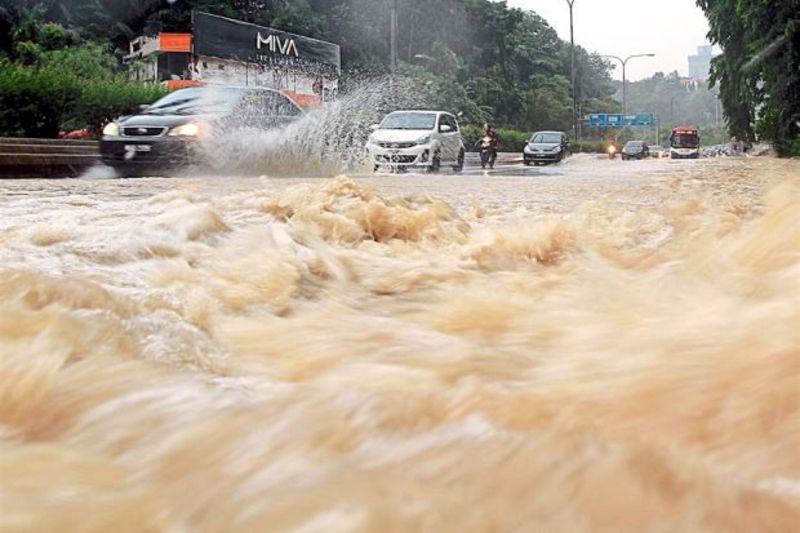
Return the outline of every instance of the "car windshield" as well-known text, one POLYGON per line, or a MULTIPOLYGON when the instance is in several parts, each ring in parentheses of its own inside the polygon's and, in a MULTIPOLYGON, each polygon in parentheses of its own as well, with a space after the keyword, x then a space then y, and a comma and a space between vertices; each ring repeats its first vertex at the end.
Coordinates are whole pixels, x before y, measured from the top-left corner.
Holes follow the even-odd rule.
POLYGON ((273 91, 255 90, 245 92, 237 103, 234 112, 238 115, 243 115, 247 118, 268 117, 295 117, 301 114, 300 109, 286 96, 280 93, 273 91))
POLYGON ((561 135, 554 133, 536 133, 531 139, 530 143, 561 143, 561 135))
POLYGON ((642 148, 644 142, 640 141, 628 141, 630 142, 626 143, 625 148, 638 149, 642 148))
POLYGON ((152 115, 186 115, 224 113, 230 112, 241 98, 243 91, 239 89, 195 88, 189 88, 176 91, 162 98, 146 109, 143 114, 152 115))
POLYGON ((399 113, 395 114, 391 114, 385 118, 379 129, 400 130, 430 130, 434 129, 436 121, 436 114, 432 113, 399 113))

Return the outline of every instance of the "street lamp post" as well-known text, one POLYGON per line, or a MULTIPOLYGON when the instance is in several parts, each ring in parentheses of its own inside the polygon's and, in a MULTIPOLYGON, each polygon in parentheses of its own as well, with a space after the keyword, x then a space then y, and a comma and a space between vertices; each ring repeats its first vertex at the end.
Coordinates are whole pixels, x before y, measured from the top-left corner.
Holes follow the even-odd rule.
POLYGON ((603 55, 600 57, 610 58, 614 59, 620 62, 622 66, 623 100, 623 111, 626 116, 628 113, 627 99, 626 78, 626 68, 627 62, 631 59, 639 57, 653 57, 656 55, 651 53, 652 54, 636 54, 629 56, 624 60, 618 56, 612 55, 603 55))
POLYGON ((674 95, 673 95, 670 100, 670 120, 674 126, 675 122, 674 117, 674 105, 675 99, 682 95, 679 93, 674 95))
POLYGON ((575 53, 574 34, 573 11, 573 7, 575 0, 566 0, 570 11, 570 28, 571 50, 571 80, 573 103, 573 121, 574 135, 575 139, 578 139, 579 128, 578 121, 577 94, 575 68, 575 53))
POLYGON ((393 78, 397 74, 398 58, 398 38, 397 34, 398 28, 398 0, 393 0, 390 16, 390 72, 393 78))

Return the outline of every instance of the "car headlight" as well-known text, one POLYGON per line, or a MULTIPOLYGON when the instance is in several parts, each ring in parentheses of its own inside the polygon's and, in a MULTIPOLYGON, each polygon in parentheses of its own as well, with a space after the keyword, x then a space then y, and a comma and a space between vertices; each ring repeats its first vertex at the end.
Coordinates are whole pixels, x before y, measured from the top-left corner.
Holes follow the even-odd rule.
POLYGON ((119 127, 115 122, 111 122, 105 126, 102 132, 104 136, 119 136, 120 131, 119 127))
POLYGON ((203 127, 198 123, 191 122, 178 126, 171 129, 168 135, 171 136, 196 137, 200 136, 203 132, 203 127))
POLYGON ((417 145, 424 145, 430 143, 432 139, 432 135, 428 135, 418 139, 415 141, 417 145))

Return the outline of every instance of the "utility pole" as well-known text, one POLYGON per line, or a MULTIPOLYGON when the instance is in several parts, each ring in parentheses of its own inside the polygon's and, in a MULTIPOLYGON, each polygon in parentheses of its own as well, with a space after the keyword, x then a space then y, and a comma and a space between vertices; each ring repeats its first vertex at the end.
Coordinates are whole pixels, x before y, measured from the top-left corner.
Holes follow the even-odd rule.
POLYGON ((670 122, 671 120, 673 126, 675 125, 674 112, 674 105, 675 99, 682 95, 679 93, 674 95, 673 95, 670 100, 670 122))
POLYGON ((391 0, 392 4, 391 10, 390 21, 390 72, 393 78, 397 75, 398 59, 398 0, 391 0))
POLYGON ((573 107, 573 119, 574 137, 577 141, 579 133, 579 122, 577 100, 576 73, 575 72, 575 55, 574 32, 573 7, 575 0, 566 0, 570 11, 570 28, 571 50, 571 78, 573 107))
POLYGON ((623 101, 623 111, 624 115, 628 115, 627 94, 627 89, 626 68, 627 62, 631 59, 639 57, 654 57, 656 54, 635 54, 623 59, 614 55, 603 55, 599 57, 601 57, 614 59, 620 62, 622 66, 622 79, 623 101))

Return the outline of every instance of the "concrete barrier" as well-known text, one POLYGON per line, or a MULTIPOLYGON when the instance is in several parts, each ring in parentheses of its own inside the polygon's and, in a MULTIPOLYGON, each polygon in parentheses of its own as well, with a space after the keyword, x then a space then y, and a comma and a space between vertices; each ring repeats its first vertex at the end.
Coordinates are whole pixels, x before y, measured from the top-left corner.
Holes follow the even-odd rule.
POLYGON ((0 138, 0 179, 14 178, 18 179, 31 178, 56 178, 73 177, 79 175, 99 161, 98 143, 94 141, 41 139, 0 138))

